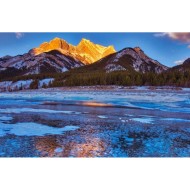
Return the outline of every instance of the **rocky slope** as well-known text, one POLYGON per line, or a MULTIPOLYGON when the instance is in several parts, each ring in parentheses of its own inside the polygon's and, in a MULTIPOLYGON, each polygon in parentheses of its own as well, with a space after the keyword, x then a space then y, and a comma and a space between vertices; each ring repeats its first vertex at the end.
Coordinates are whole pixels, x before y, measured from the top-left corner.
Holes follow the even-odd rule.
POLYGON ((7 77, 11 77, 13 74, 14 76, 21 75, 34 74, 45 73, 64 72, 74 68, 83 66, 84 64, 78 60, 71 57, 63 54, 61 53, 57 50, 53 50, 51 51, 39 54, 35 56, 31 52, 22 55, 14 56, 15 57, 8 56, 0 58, 0 70, 1 76, 4 75, 7 77))

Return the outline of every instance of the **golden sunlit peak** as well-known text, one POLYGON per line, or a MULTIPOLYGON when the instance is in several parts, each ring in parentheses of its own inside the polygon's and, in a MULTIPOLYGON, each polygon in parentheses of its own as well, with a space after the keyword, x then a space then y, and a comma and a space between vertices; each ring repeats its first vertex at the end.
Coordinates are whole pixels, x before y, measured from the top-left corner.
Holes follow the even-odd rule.
POLYGON ((53 38, 50 42, 53 41, 65 41, 65 40, 58 37, 53 38))
POLYGON ((81 41, 85 41, 90 42, 90 40, 84 38, 83 37, 81 41))
POLYGON ((45 42, 41 44, 38 48, 34 48, 31 52, 35 55, 42 54, 40 53, 48 52, 52 50, 57 50, 66 55, 68 55, 79 60, 83 63, 86 64, 90 64, 110 54, 115 52, 115 50, 113 46, 108 46, 108 47, 97 44, 95 44, 89 40, 84 38, 83 37, 77 46, 75 46, 73 45, 68 43, 64 40, 58 37, 56 37, 49 42, 45 42))
POLYGON ((111 45, 107 47, 114 50, 112 51, 115 51, 116 53, 116 51, 113 45, 111 45))
POLYGON ((49 42, 50 44, 53 43, 64 43, 68 44, 68 42, 63 39, 56 37, 49 42))
POLYGON ((56 40, 62 40, 64 39, 58 38, 60 37, 56 37, 51 41, 56 40))
POLYGON ((80 42, 79 41, 78 46, 81 44, 88 43, 93 43, 89 40, 84 38, 82 38, 80 42))

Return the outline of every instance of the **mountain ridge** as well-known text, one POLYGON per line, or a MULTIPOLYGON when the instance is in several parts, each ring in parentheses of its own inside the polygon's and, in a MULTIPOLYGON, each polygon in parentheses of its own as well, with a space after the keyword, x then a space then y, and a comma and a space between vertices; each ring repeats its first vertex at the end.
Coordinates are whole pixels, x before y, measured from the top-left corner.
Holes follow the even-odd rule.
POLYGON ((101 59, 94 63, 95 64, 104 65, 104 70, 106 70, 106 72, 111 72, 115 70, 132 70, 143 73, 150 72, 160 73, 167 70, 169 68, 168 67, 149 57, 145 54, 143 50, 138 47, 133 48, 129 47, 121 50, 106 57, 101 59))
POLYGON ((91 72, 95 71, 108 73, 116 71, 121 71, 145 73, 151 72, 154 73, 160 73, 171 70, 174 68, 169 68, 158 61, 151 58, 139 47, 127 47, 117 52, 115 50, 113 46, 104 46, 94 43, 87 39, 83 38, 80 41, 75 47, 73 45, 60 38, 54 38, 49 42, 45 42, 39 45, 39 47, 31 49, 29 52, 22 55, 12 56, 5 56, 0 58, 0 72, 1 76, 17 76, 37 74, 46 73, 61 73, 80 67, 83 72, 91 72))
POLYGON ((60 52, 56 50, 52 50, 52 51, 42 53, 35 56, 34 56, 30 53, 26 53, 22 55, 19 55, 11 57, 6 57, 5 59, 1 58, 0 61, 0 70, 1 75, 5 75, 9 77, 10 76, 15 72, 15 76, 20 75, 36 74, 45 73, 64 72, 74 68, 84 66, 84 64, 78 60, 76 60, 73 58, 69 56, 65 55, 60 52))
POLYGON ((53 50, 57 50, 66 55, 68 55, 74 58, 75 59, 77 59, 85 64, 91 64, 96 61, 112 53, 114 53, 116 52, 113 46, 108 46, 108 47, 97 44, 94 43, 89 40, 82 38, 80 42, 79 42, 77 46, 70 44, 64 40, 60 38, 57 37, 55 38, 49 42, 45 42, 41 44, 40 45, 40 46, 31 50, 30 49, 30 53, 33 53, 33 55, 39 55, 39 54, 53 50))

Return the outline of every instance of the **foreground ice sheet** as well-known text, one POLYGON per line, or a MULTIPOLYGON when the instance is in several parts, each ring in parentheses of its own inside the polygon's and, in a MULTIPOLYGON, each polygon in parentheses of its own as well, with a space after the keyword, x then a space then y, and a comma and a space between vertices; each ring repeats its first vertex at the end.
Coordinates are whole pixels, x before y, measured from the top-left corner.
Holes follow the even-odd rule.
POLYGON ((141 88, 141 90, 125 90, 101 91, 95 91, 91 90, 87 91, 47 91, 8 93, 0 93, 0 156, 5 157, 102 157, 190 157, 190 100, 189 91, 185 90, 179 91, 153 91, 141 88))
POLYGON ((20 136, 42 136, 50 134, 52 135, 61 134, 64 132, 68 131, 72 131, 77 129, 80 127, 76 126, 66 126, 62 128, 55 128, 53 127, 31 122, 32 123, 24 123, 8 124, 0 123, 0 136, 4 136, 8 134, 10 134, 20 136))

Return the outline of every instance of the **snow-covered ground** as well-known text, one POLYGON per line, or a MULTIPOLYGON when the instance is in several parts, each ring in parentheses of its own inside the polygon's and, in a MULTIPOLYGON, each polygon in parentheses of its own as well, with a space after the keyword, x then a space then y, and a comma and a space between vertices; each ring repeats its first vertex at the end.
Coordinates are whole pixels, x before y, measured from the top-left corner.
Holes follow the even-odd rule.
MULTIPOLYGON (((32 79, 28 80, 20 80, 15 82, 11 81, 6 81, 0 82, 0 92, 9 91, 17 91, 19 90, 30 89, 30 86, 33 81, 32 79)), ((51 82, 55 79, 51 78, 49 78, 45 79, 39 80, 39 83, 38 88, 42 88, 44 85, 48 86, 50 82, 51 82)))
POLYGON ((64 88, 45 89, 0 93, 0 156, 8 156, 31 157, 35 156, 82 157, 140 157, 145 157, 149 156, 154 157, 169 157, 173 156, 182 157, 186 157, 190 156, 190 100, 189 89, 164 89, 152 90, 148 87, 135 87, 131 88, 117 87, 102 87, 86 87, 64 88))
POLYGON ((48 79, 43 79, 39 81, 39 86, 37 87, 42 88, 43 86, 44 85, 48 86, 52 81, 53 83, 54 78, 46 78, 48 79))

